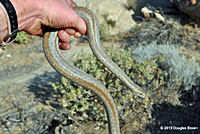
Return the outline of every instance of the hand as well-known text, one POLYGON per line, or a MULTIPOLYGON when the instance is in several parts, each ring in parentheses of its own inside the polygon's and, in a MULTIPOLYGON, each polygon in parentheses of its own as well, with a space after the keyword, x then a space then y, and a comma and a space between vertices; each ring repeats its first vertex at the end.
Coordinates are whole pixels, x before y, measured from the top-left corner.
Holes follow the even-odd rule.
POLYGON ((17 13, 19 26, 19 30, 25 31, 26 32, 32 35, 43 35, 43 27, 46 26, 51 28, 55 28, 60 30, 58 32, 58 36, 62 42, 58 43, 60 48, 65 50, 70 49, 71 45, 67 42, 70 38, 70 36, 78 37, 82 36, 80 35, 86 33, 86 25, 83 19, 77 15, 75 11, 72 10, 72 6, 73 7, 77 5, 72 1, 74 0, 11 0, 15 8, 17 13))

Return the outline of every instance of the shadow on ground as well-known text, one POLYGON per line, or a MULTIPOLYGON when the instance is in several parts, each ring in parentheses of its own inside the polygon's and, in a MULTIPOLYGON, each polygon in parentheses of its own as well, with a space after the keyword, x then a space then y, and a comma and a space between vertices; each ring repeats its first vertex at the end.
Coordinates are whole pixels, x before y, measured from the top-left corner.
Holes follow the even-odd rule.
POLYGON ((59 95, 54 91, 52 86, 51 84, 56 82, 60 80, 61 79, 61 75, 59 73, 55 72, 46 72, 41 75, 38 75, 29 81, 28 84, 29 85, 28 87, 30 92, 33 92, 38 101, 45 105, 50 105, 55 108, 59 108, 60 106, 60 104, 56 104, 56 101, 55 101, 59 95))
POLYGON ((186 92, 182 92, 182 96, 180 98, 181 102, 183 105, 182 106, 178 105, 173 105, 167 102, 165 102, 161 104, 153 104, 152 115, 152 123, 147 126, 147 129, 153 134, 200 134, 200 85, 198 85, 194 87, 193 86, 192 90, 186 92))
MULTIPOLYGON (((198 86, 191 88, 193 89, 187 92, 183 92, 181 97, 180 98, 182 105, 173 105, 167 102, 165 102, 161 104, 153 104, 152 112, 151 114, 152 116, 151 123, 147 125, 146 129, 149 130, 150 133, 155 134, 199 134, 200 132, 200 89, 200 85, 196 85, 198 86), (178 130, 181 129, 183 130, 178 130)), ((57 93, 53 91, 53 88, 50 83, 60 80, 61 76, 61 75, 55 72, 45 72, 44 74, 36 76, 35 78, 30 81, 29 82, 29 90, 34 93, 37 99, 45 105, 49 105, 50 104, 46 102, 56 102, 57 98, 59 97, 57 93)), ((50 105, 58 110, 62 107, 61 106, 51 103, 50 105)), ((51 127, 55 129, 58 125, 52 126, 55 123, 51 123, 51 127)), ((51 121, 55 121, 58 123, 63 123, 59 120, 54 120, 54 119, 51 121)))

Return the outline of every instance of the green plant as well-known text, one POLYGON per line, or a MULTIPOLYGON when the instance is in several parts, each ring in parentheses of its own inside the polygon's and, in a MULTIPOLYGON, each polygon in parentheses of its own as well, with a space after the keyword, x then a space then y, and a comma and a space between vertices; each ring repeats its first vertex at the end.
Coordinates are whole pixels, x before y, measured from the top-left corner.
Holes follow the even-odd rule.
MULTIPOLYGON (((105 49, 106 52, 113 61, 122 69, 123 69, 134 82, 142 87, 142 89, 147 91, 147 97, 143 100, 131 93, 129 89, 123 85, 121 81, 118 79, 107 69, 93 56, 85 54, 80 55, 80 57, 72 63, 76 66, 87 73, 88 73, 102 82, 107 88, 113 97, 116 105, 118 109, 120 119, 122 122, 122 124, 126 123, 131 119, 135 121, 137 131, 138 130, 144 130, 144 126, 148 121, 151 116, 151 107, 154 101, 162 103, 160 102, 167 100, 167 95, 162 98, 158 97, 158 101, 155 96, 165 90, 162 90, 166 85, 167 72, 163 71, 158 67, 158 62, 163 58, 154 57, 156 58, 140 63, 132 60, 132 54, 130 50, 126 50, 113 46, 105 49), (141 116, 143 118, 137 118, 141 116)), ((63 105, 69 112, 69 116, 80 123, 84 123, 90 121, 96 121, 98 126, 103 126, 107 121, 104 108, 102 104, 95 94, 88 90, 81 87, 62 77, 60 81, 53 84, 54 90, 62 96, 59 100, 63 105)), ((171 101, 173 102, 173 98, 171 101)))
POLYGON ((24 32, 19 32, 17 35, 16 39, 15 40, 16 43, 23 44, 27 44, 30 38, 30 36, 24 32))
POLYGON ((169 75, 169 79, 168 85, 169 89, 175 89, 180 86, 183 85, 182 90, 188 90, 192 88, 192 86, 195 86, 199 84, 197 81, 197 78, 200 77, 200 67, 198 63, 196 63, 194 59, 187 59, 185 55, 184 54, 180 54, 182 53, 176 46, 172 45, 157 45, 156 43, 152 43, 147 46, 138 46, 135 50, 134 48, 133 54, 134 60, 138 61, 139 62, 143 62, 147 60, 148 59, 153 59, 156 57, 166 57, 159 64, 162 69, 167 71, 169 75))
POLYGON ((138 46, 142 46, 142 45, 146 46, 150 44, 155 43, 158 45, 166 44, 180 46, 190 46, 197 45, 198 43, 198 39, 200 35, 200 28, 197 26, 194 27, 190 25, 186 25, 184 26, 179 23, 176 21, 172 20, 168 20, 164 23, 162 23, 155 19, 151 19, 150 21, 145 21, 134 27, 129 31, 130 35, 130 36, 126 38, 127 44, 127 46, 131 47, 133 50, 138 46))
POLYGON ((109 18, 108 15, 109 14, 104 14, 103 16, 104 20, 103 23, 101 23, 99 27, 100 35, 102 37, 108 35, 109 35, 109 31, 114 27, 115 27, 116 23, 116 21, 109 18))

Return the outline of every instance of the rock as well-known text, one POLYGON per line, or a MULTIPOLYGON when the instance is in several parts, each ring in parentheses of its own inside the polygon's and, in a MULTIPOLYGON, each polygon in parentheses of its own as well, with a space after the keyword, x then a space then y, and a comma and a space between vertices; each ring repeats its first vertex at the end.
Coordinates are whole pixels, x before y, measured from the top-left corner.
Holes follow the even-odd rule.
POLYGON ((149 10, 147 7, 143 7, 141 10, 141 11, 143 14, 146 20, 148 20, 152 17, 154 17, 163 22, 165 22, 165 18, 159 13, 160 12, 156 10, 156 11, 149 10))
POLYGON ((140 14, 141 12, 141 7, 142 9, 145 5, 146 0, 145 2, 145 0, 127 0, 127 7, 131 9, 133 9, 136 14, 140 14))
POLYGON ((4 53, 3 52, 3 49, 1 47, 0 49, 0 54, 4 53))
POLYGON ((11 58, 11 54, 7 54, 6 57, 7 58, 11 58))
POLYGON ((151 5, 151 6, 159 8, 163 8, 162 9, 164 13, 166 9, 167 11, 172 8, 172 9, 176 6, 174 5, 169 1, 171 0, 127 0, 127 6, 132 9, 134 10, 134 11, 137 15, 141 15, 141 8, 143 8, 143 7, 151 5))
POLYGON ((114 28, 111 28, 109 32, 111 33, 109 34, 116 34, 120 32, 124 32, 129 30, 133 27, 134 27, 136 23, 135 22, 132 18, 132 16, 134 13, 133 11, 129 11, 124 5, 126 4, 126 0, 103 0, 105 1, 99 0, 94 0, 96 1, 88 0, 75 0, 76 4, 80 6, 86 7, 94 11, 98 18, 99 22, 99 24, 101 24, 105 22, 105 17, 103 16, 107 15, 107 19, 108 18, 116 22, 114 28))
POLYGON ((173 0, 173 3, 182 11, 190 17, 195 21, 200 24, 200 13, 199 15, 200 11, 200 2, 199 2, 195 4, 195 1, 191 0, 192 1, 184 0, 179 1, 181 0, 173 0))
POLYGON ((200 24, 200 2, 198 3, 196 3, 196 0, 127 0, 127 6, 135 11, 135 15, 143 15, 141 14, 141 10, 143 7, 147 7, 152 6, 157 8, 157 9, 161 8, 163 13, 168 13, 176 15, 178 11, 177 9, 181 10, 183 13, 187 14, 187 15, 198 23, 200 24))

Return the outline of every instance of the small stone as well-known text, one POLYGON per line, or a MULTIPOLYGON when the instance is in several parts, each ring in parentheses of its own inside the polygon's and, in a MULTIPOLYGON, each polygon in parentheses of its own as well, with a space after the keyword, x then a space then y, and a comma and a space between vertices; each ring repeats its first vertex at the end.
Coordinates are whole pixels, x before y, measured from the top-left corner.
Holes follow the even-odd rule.
POLYGON ((55 129, 55 134, 60 134, 59 130, 60 128, 58 125, 55 129))
POLYGON ((6 57, 7 58, 11 58, 11 54, 7 54, 6 57))
POLYGON ((3 49, 1 47, 0 49, 0 54, 4 53, 3 52, 3 49))

